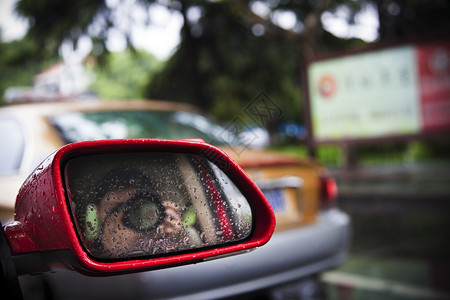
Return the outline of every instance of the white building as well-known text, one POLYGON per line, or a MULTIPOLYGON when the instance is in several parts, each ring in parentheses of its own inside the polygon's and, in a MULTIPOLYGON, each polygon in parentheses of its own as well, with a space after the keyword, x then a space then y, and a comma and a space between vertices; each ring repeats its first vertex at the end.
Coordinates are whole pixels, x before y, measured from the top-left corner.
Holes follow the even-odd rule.
POLYGON ((79 97, 85 93, 86 93, 90 82, 90 77, 82 64, 73 64, 62 61, 51 66, 39 73, 34 78, 34 87, 16 87, 8 88, 5 92, 4 98, 7 103, 40 101, 63 100, 70 98, 79 97))

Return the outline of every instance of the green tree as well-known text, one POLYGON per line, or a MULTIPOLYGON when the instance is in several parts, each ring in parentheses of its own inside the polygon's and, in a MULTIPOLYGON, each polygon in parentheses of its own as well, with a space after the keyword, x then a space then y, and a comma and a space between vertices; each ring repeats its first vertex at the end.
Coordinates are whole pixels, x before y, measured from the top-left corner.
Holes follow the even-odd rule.
MULTIPOLYGON (((301 81, 300 68, 304 60, 339 49, 349 49, 364 44, 359 41, 338 39, 323 29, 321 17, 325 11, 336 12, 344 8, 347 13, 346 20, 349 25, 355 22, 358 11, 368 2, 377 5, 380 17, 380 40, 389 39, 391 35, 406 37, 427 33, 432 23, 436 31, 448 31, 450 5, 448 1, 432 0, 368 0, 364 1, 342 0, 320 0, 316 1, 298 0, 271 1, 259 0, 241 0, 219 1, 197 0, 192 1, 180 0, 165 1, 151 0, 135 0, 136 5, 148 8, 155 4, 164 5, 170 10, 177 11, 184 17, 184 24, 181 31, 182 41, 177 51, 161 71, 149 84, 146 92, 147 96, 179 101, 191 102, 224 119, 234 116, 249 103, 259 91, 264 90, 283 108, 286 118, 300 118, 302 102, 300 85, 301 81), (287 11, 295 16, 295 27, 284 28, 276 21, 276 15, 287 11), (254 7, 259 4, 266 8, 266 14, 256 13, 254 7), (200 18, 192 18, 192 12, 200 12, 200 18), (414 26, 401 28, 413 22, 414 26)), ((103 0, 74 0, 66 3, 58 0, 18 0, 17 11, 31 21, 29 36, 34 38, 45 48, 56 48, 65 40, 72 40, 75 46, 80 36, 89 36, 93 40, 96 55, 107 53, 106 40, 110 28, 118 25, 117 12, 103 0)), ((121 26, 128 43, 132 48, 130 28, 121 26)), ((119 15, 128 21, 133 18, 125 10, 119 15)))
POLYGON ((282 107, 286 117, 293 118, 299 115, 301 99, 299 84, 301 51, 296 43, 289 44, 283 43, 265 36, 256 36, 251 33, 251 29, 243 23, 240 17, 234 13, 228 5, 221 3, 209 3, 203 17, 193 25, 198 27, 190 31, 201 30, 202 34, 197 36, 183 37, 193 39, 190 43, 182 42, 178 50, 169 61, 164 69, 149 84, 147 94, 150 98, 160 98, 165 97, 177 101, 187 101, 197 104, 217 117, 223 120, 229 120, 239 115, 243 115, 242 111, 260 91, 264 91, 272 97, 282 107), (195 57, 191 57, 191 52, 195 53, 195 57), (198 84, 199 91, 194 90, 198 84), (194 68, 195 76, 191 76, 194 68))
POLYGON ((379 21, 380 25, 379 30, 380 40, 385 41, 389 41, 401 39, 407 39, 421 37, 444 36, 449 36, 450 32, 450 2, 434 0, 430 1, 414 0, 373 0, 378 9, 379 21))
POLYGON ((106 59, 106 65, 95 65, 90 71, 94 75, 94 79, 91 88, 101 99, 140 99, 145 97, 144 90, 151 78, 153 74, 161 69, 163 64, 159 61, 151 54, 142 51, 136 52, 125 51, 123 52, 111 53, 106 59))
POLYGON ((0 43, 0 100, 1 98, 0 104, 4 104, 4 92, 8 87, 19 86, 32 86, 34 75, 35 75, 47 67, 56 62, 59 58, 57 53, 47 53, 42 51, 33 41, 28 38, 22 38, 24 39, 8 42, 4 42, 0 43))
MULTIPOLYGON (((315 2, 301 1, 268 2, 270 11, 289 10, 294 12, 303 29, 299 31, 284 29, 279 26, 269 17, 262 17, 254 13, 250 8, 255 1, 218 1, 217 3, 205 0, 187 1, 174 1, 136 0, 136 4, 146 8, 155 3, 166 5, 169 9, 177 11, 184 17, 184 24, 181 31, 182 41, 178 51, 160 74, 155 79, 156 83, 149 86, 147 95, 171 100, 188 101, 210 111, 216 112, 221 118, 226 117, 221 109, 223 98, 229 104, 237 109, 241 108, 261 90, 265 90, 278 100, 288 102, 287 111, 299 113, 300 104, 299 75, 299 62, 302 57, 310 57, 320 52, 324 32, 320 22, 320 17, 323 11, 336 7, 337 1, 323 0, 315 2), (203 15, 199 23, 188 15, 194 10, 201 11, 203 15), (260 28, 261 34, 255 33, 255 29, 260 28), (207 49, 212 44, 215 49, 207 49), (285 59, 294 58, 291 62, 285 59), (215 28, 215 33, 209 28, 215 28)), ((19 13, 30 19, 31 25, 29 35, 46 47, 55 47, 65 40, 72 40, 75 45, 80 36, 87 35, 93 39, 96 53, 107 53, 105 42, 109 29, 117 25, 113 8, 107 5, 105 1, 76 0, 67 5, 57 0, 40 0, 37 5, 34 0, 19 0, 17 7, 19 13)), ((132 48, 130 32, 125 28, 123 33, 132 48)), ((132 16, 123 15, 123 18, 132 19, 132 16)), ((357 4, 351 7, 357 9, 357 4)), ((232 109, 231 116, 235 113, 232 109)))
POLYGON ((316 39, 322 50, 311 48, 302 34, 278 27, 235 2, 208 2, 194 8, 201 11, 202 16, 197 20, 189 20, 182 33, 182 41, 178 50, 170 59, 164 69, 149 84, 147 94, 149 98, 166 98, 177 101, 188 101, 196 104, 223 120, 229 120, 242 115, 244 108, 262 91, 266 92, 283 110, 283 119, 302 121, 301 65, 304 60, 312 55, 311 52, 326 52, 327 48, 341 49, 363 43, 359 41, 349 40, 343 42, 324 30, 320 30, 320 38, 316 39), (257 32, 258 28, 263 32, 257 32))

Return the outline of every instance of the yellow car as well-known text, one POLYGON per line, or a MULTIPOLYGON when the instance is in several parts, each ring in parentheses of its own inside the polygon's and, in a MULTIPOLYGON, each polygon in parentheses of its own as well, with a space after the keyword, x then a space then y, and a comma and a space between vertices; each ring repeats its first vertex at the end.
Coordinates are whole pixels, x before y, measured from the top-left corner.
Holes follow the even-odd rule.
POLYGON ((0 166, 0 217, 3 225, 12 219, 15 195, 28 174, 48 155, 68 143, 87 140, 137 138, 198 139, 220 147, 246 171, 264 193, 276 215, 277 227, 274 235, 267 245, 253 252, 194 265, 107 278, 93 278, 70 272, 39 275, 39 284, 46 287, 44 292, 57 299, 71 298, 96 299, 121 296, 132 299, 175 298, 189 298, 202 299, 221 298, 250 293, 255 296, 262 291, 275 295, 290 295, 294 291, 301 294, 303 289, 298 288, 306 278, 315 278, 318 273, 337 266, 344 261, 348 253, 350 240, 350 219, 333 203, 336 196, 336 185, 323 166, 311 160, 245 147, 235 135, 200 114, 196 108, 188 105, 157 101, 112 101, 81 100, 49 103, 18 104, 2 107, 0 111, 0 154, 3 162, 0 166))

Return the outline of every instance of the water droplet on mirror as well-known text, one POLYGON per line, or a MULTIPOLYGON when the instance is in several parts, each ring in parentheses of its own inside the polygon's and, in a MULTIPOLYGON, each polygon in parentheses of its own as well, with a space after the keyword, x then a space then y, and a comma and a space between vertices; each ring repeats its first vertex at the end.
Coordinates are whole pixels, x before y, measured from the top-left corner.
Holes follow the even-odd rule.
POLYGON ((141 256, 145 254, 143 250, 135 250, 131 252, 130 251, 130 256, 141 256))

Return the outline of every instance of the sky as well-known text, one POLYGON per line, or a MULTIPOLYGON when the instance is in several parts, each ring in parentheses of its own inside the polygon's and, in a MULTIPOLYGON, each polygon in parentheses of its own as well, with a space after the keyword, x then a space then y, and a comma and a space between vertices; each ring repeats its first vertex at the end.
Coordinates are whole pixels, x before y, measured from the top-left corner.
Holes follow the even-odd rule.
MULTIPOLYGON (((170 11, 164 7, 154 4, 149 11, 151 23, 145 22, 145 13, 134 5, 135 0, 106 0, 107 6, 116 7, 116 23, 119 28, 110 30, 106 45, 110 51, 123 51, 126 46, 125 40, 121 34, 119 29, 131 30, 132 43, 138 49, 145 50, 153 54, 160 60, 167 60, 176 49, 180 41, 180 30, 183 25, 183 19, 180 13, 170 11), (132 23, 122 16, 125 11, 134 17, 132 23)), ((376 40, 378 36, 378 18, 376 8, 370 5, 366 5, 362 12, 357 14, 355 24, 351 26, 345 21, 349 14, 342 6, 334 13, 327 12, 323 14, 321 19, 325 29, 337 36, 345 38, 358 37, 369 42, 376 40)), ((2 37, 4 41, 9 41, 23 37, 27 30, 28 24, 26 20, 16 15, 13 10, 16 0, 0 0, 0 26, 2 30, 2 37)), ((61 46, 61 54, 66 61, 80 62, 92 49, 92 44, 88 36, 79 40, 79 48, 74 51, 70 42, 61 46)), ((271 15, 271 20, 281 27, 295 31, 302 31, 301 23, 296 22, 295 15, 288 11, 280 11, 271 15)), ((263 17, 267 17, 270 11, 267 6, 260 2, 255 2, 251 7, 253 11, 263 17)), ((253 31, 254 35, 263 34, 263 29, 254 26, 253 31)), ((200 14, 193 9, 187 17, 198 18, 200 14)))
POLYGON ((28 25, 25 19, 21 19, 16 15, 14 14, 13 10, 14 4, 17 0, 0 0, 0 25, 2 28, 2 37, 4 41, 10 41, 22 37, 26 32, 28 25))

